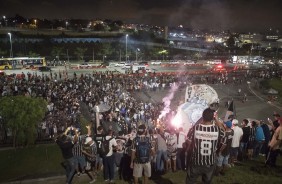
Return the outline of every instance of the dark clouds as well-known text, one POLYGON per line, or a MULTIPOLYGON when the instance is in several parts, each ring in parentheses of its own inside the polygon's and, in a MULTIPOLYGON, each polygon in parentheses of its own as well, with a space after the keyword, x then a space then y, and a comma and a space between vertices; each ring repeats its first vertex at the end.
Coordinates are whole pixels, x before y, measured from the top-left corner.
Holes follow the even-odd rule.
POLYGON ((107 18, 115 20, 119 19, 132 22, 162 25, 178 25, 180 24, 194 28, 235 29, 241 29, 262 30, 271 27, 282 27, 281 23, 282 13, 282 0, 0 0, 0 12, 4 15, 9 16, 13 16, 17 13, 26 17, 32 17, 52 19, 57 18, 81 18, 92 19, 99 18, 103 19, 107 18))

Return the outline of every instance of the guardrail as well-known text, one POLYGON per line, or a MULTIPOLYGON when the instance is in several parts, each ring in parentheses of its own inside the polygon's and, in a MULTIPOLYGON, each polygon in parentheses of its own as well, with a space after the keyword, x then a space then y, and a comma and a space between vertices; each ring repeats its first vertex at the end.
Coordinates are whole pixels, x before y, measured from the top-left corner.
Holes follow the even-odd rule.
POLYGON ((95 65, 85 66, 76 65, 72 65, 68 67, 70 68, 68 69, 93 69, 106 68, 106 66, 100 65, 99 66, 95 65))
POLYGON ((195 66, 200 66, 198 67, 203 66, 205 65, 203 64, 193 64, 179 63, 174 63, 176 64, 172 63, 165 63, 161 64, 161 67, 174 67, 181 66, 185 66, 189 67, 190 65, 190 67, 195 66))

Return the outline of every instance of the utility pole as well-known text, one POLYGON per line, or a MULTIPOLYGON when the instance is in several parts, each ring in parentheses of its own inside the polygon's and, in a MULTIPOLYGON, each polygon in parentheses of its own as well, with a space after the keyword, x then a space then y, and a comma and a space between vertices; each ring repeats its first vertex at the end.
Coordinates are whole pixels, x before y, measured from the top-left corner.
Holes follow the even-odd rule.
MULTIPOLYGON (((70 63, 69 59, 68 48, 67 51, 67 58, 69 67, 70 67, 70 63)), ((65 66, 66 71, 67 69, 66 64, 65 66)))
POLYGON ((119 62, 121 62, 121 50, 119 50, 119 62))
POLYGON ((92 58, 93 62, 95 62, 94 49, 93 47, 93 54, 92 58))

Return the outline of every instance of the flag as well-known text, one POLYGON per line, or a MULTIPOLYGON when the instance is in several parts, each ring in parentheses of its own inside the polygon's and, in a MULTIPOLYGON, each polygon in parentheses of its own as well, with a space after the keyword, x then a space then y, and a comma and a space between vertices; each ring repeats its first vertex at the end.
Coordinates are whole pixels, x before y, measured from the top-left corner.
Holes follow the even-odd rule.
POLYGON ((224 120, 224 122, 228 121, 230 119, 229 116, 234 115, 234 104, 233 100, 232 100, 228 107, 224 120))

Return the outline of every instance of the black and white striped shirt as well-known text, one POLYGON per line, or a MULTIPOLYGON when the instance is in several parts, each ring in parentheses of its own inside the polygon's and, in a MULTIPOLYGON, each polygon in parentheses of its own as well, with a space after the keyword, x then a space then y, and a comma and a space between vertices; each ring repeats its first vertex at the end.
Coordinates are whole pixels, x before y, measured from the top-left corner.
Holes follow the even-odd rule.
POLYGON ((82 135, 78 137, 78 141, 74 144, 72 151, 74 156, 84 156, 83 152, 82 154, 83 142, 85 141, 86 135, 82 135))
POLYGON ((193 133, 189 135, 188 139, 192 140, 194 144, 192 156, 192 164, 195 165, 199 165, 204 166, 209 165, 213 165, 215 161, 215 156, 218 145, 221 141, 225 134, 224 131, 217 126, 212 124, 210 125, 198 124, 193 127, 193 133))

